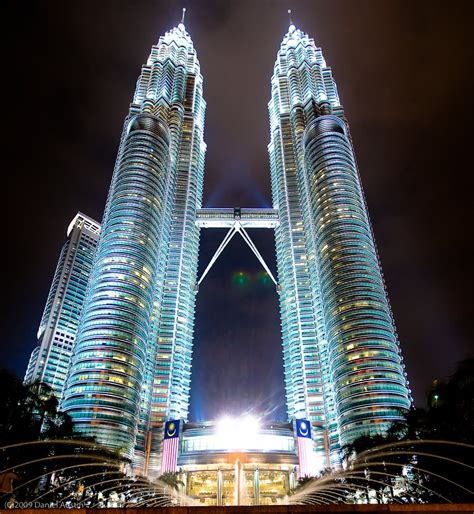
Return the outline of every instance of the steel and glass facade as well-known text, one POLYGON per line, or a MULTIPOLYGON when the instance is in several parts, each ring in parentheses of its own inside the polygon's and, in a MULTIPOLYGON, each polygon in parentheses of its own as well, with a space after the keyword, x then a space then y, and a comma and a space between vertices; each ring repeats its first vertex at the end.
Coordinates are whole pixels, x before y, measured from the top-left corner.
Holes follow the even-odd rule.
POLYGON ((70 414, 77 429, 134 459, 136 471, 151 473, 158 468, 159 446, 163 421, 167 416, 186 417, 188 408, 194 311, 194 286, 196 273, 199 229, 194 224, 195 211, 201 204, 205 146, 203 139, 205 103, 202 97, 202 79, 195 50, 184 25, 180 24, 160 38, 143 67, 124 127, 103 221, 101 233, 62 407, 70 414))
MULTIPOLYGON (((348 126, 331 71, 313 40, 292 25, 284 37, 274 68, 269 106, 271 136, 269 147, 273 209, 201 209, 206 144, 203 139, 205 108, 202 77, 194 46, 182 23, 160 38, 142 69, 125 123, 86 296, 84 274, 81 301, 85 304, 78 329, 79 311, 70 325, 74 347, 61 407, 69 413, 77 429, 133 459, 135 471, 152 476, 159 474, 164 421, 188 418, 199 241, 199 230, 219 227, 239 231, 267 270, 268 268, 245 230, 255 227, 275 229, 284 365, 289 420, 309 420, 318 467, 337 463, 339 447, 366 433, 382 432, 400 417, 400 408, 408 408, 412 402, 355 159, 348 126)), ((67 266, 69 249, 64 248, 41 325, 53 329, 57 295, 67 266)), ((45 361, 42 342, 33 353, 27 376, 28 381, 45 361)), ((60 366, 64 384, 71 348, 60 366)))
POLYGON ((24 379, 25 383, 41 382, 50 386, 58 400, 61 396, 67 375, 80 317, 83 307, 88 281, 100 231, 100 226, 96 221, 79 212, 70 223, 67 230, 67 238, 62 248, 37 334, 37 343, 31 355, 24 379))
POLYGON ((354 155, 348 126, 333 77, 320 49, 309 36, 291 25, 281 44, 272 77, 269 107, 271 131, 269 148, 274 206, 280 213, 280 225, 275 229, 283 340, 284 366, 289 417, 307 417, 312 422, 315 451, 328 461, 337 462, 337 449, 362 434, 383 432, 394 421, 400 418, 399 408, 408 408, 411 400, 399 346, 354 155))

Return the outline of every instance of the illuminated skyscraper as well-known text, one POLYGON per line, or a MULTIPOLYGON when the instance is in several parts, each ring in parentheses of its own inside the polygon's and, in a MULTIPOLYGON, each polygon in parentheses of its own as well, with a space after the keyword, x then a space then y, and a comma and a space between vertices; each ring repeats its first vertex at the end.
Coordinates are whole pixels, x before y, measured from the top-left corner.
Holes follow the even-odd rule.
POLYGON ((201 209, 205 147, 203 139, 205 104, 202 95, 202 76, 192 42, 182 23, 161 37, 143 68, 125 122, 95 258, 62 403, 78 430, 132 458, 136 471, 153 476, 159 474, 164 421, 186 420, 189 401, 195 302, 197 287, 233 236, 239 233, 260 261, 273 281, 277 282, 250 237, 247 228, 275 229, 286 390, 288 413, 310 453, 312 443, 319 461, 311 469, 338 462, 338 448, 363 434, 383 432, 410 404, 409 390, 346 121, 332 74, 315 42, 292 25, 283 40, 275 65, 269 106, 271 133, 269 148, 274 209, 201 209), (196 278, 200 228, 225 228, 230 229, 198 282, 196 278))
POLYGON ((60 398, 66 379, 80 316, 82 311, 88 280, 100 230, 100 226, 97 222, 79 212, 71 222, 67 230, 67 239, 62 248, 37 335, 37 344, 32 353, 25 376, 25 383, 40 382, 48 384, 53 390, 57 398, 60 398))
POLYGON ((161 37, 142 70, 124 127, 103 221, 102 229, 62 407, 70 414, 77 429, 133 458, 138 470, 149 472, 158 464, 149 457, 155 455, 160 441, 163 420, 168 416, 186 417, 188 408, 194 311, 194 287, 196 274, 199 230, 194 222, 196 210, 201 203, 205 146, 203 139, 205 103, 202 97, 202 77, 191 39, 182 23, 161 37))
POLYGON ((291 24, 282 42, 275 65, 269 105, 271 132, 269 148, 274 206, 279 212, 280 225, 275 229, 288 413, 289 417, 311 419, 316 452, 322 457, 330 452, 334 463, 338 447, 363 434, 381 432, 401 416, 398 409, 410 407, 410 396, 401 355, 354 155, 348 126, 332 74, 314 40, 291 24))

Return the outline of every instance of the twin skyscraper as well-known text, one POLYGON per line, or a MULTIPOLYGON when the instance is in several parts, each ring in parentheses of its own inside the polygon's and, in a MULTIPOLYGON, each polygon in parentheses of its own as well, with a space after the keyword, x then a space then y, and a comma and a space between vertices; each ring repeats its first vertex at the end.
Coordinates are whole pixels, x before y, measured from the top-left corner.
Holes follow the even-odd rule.
POLYGON ((264 223, 275 232, 288 419, 305 419, 311 422, 314 451, 328 465, 337 463, 339 448, 362 434, 384 432, 412 402, 353 151, 349 129, 331 72, 314 40, 291 24, 284 37, 277 58, 271 83, 269 148, 273 209, 201 209, 206 145, 203 138, 206 103, 203 98, 203 80, 194 46, 182 22, 159 39, 142 69, 124 126, 101 228, 83 214, 76 217, 70 232, 77 235, 72 258, 62 255, 52 286, 35 349, 27 373, 27 381, 38 379, 51 383, 77 430, 132 458, 136 471, 153 476, 159 474, 164 421, 187 418, 189 405, 200 229, 224 225, 248 238, 245 228, 264 223), (80 274, 80 293, 68 293, 75 284, 73 274, 77 252, 81 251, 89 256, 80 274), (56 329, 67 302, 76 302, 61 340, 56 329), (50 371, 55 359, 54 383, 50 371))

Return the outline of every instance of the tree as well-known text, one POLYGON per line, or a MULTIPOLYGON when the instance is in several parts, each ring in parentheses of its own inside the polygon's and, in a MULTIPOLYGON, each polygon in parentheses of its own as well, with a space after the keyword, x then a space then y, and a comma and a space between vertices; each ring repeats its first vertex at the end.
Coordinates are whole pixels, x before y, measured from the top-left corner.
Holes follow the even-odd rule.
MULTIPOLYGON (((4 393, 0 398, 0 470, 7 474, 12 473, 19 477, 14 484, 16 501, 32 501, 40 496, 42 502, 57 501, 72 495, 77 499, 80 490, 84 491, 86 487, 95 491, 101 489, 101 483, 113 478, 119 483, 124 479, 128 480, 122 469, 128 461, 115 452, 101 446, 92 438, 86 438, 74 432, 72 421, 68 414, 58 410, 58 402, 49 386, 39 383, 24 385, 19 378, 6 370, 0 370, 0 383, 4 393)), ((0 493, 1 503, 5 502, 9 495, 0 493)))
MULTIPOLYGON (((394 423, 384 435, 363 435, 341 449, 341 458, 351 466, 366 467, 366 475, 373 468, 375 459, 381 461, 379 472, 399 476, 402 469, 410 469, 412 492, 412 496, 425 501, 441 501, 445 498, 451 501, 472 501, 472 495, 468 491, 474 481, 472 468, 463 467, 463 462, 472 465, 474 448, 461 445, 472 445, 474 441, 474 359, 470 358, 460 362, 455 372, 447 382, 434 381, 428 395, 426 409, 414 408, 401 411, 402 419, 394 423)), ((386 483, 392 487, 393 479, 388 480, 384 478, 380 482, 386 483)))
POLYGON ((177 472, 167 472, 160 476, 158 480, 167 486, 173 488, 171 489, 177 492, 185 485, 183 481, 179 479, 179 473, 177 472))
POLYGON ((73 437, 74 433, 71 420, 69 415, 58 410, 58 402, 51 388, 46 384, 38 382, 26 385, 22 383, 20 379, 8 371, 3 369, 0 373, 0 383, 4 393, 0 400, 0 446, 23 441, 29 441, 41 438, 64 437, 73 437))

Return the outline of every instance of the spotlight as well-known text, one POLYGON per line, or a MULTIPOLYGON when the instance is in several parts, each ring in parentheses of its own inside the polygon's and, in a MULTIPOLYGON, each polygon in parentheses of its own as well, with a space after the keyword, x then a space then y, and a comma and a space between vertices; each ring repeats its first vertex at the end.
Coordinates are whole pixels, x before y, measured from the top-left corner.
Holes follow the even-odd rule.
POLYGON ((219 448, 231 450, 238 450, 253 449, 258 447, 258 420, 254 417, 250 415, 246 415, 241 418, 231 418, 226 416, 217 422, 216 435, 216 444, 219 448))

